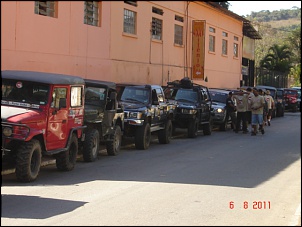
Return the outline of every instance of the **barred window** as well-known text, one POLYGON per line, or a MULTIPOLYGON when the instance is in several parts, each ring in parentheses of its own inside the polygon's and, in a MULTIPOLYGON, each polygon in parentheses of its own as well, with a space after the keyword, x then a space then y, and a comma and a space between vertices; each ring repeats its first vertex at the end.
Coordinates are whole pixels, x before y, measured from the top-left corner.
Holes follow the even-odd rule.
POLYGON ((152 12, 160 15, 163 15, 164 11, 163 13, 163 10, 155 7, 152 7, 152 12))
POLYGON ((99 1, 85 1, 84 4, 84 24, 92 25, 95 26, 99 26, 99 1))
POLYGON ((184 18, 180 16, 176 15, 175 16, 175 20, 181 22, 185 21, 184 20, 184 18))
POLYGON ((125 33, 136 34, 136 12, 131 11, 126 9, 124 9, 124 26, 123 30, 125 33))
POLYGON ((162 40, 162 20, 158 19, 153 17, 152 20, 152 37, 153 39, 162 40))
POLYGON ((215 30, 215 28, 211 27, 210 28, 209 26, 209 31, 213 33, 217 32, 215 30))
POLYGON ((42 16, 56 17, 55 6, 55 1, 35 1, 35 14, 44 15, 42 16))
POLYGON ((136 7, 137 5, 137 1, 124 1, 124 3, 131 5, 136 7))
POLYGON ((227 49, 228 41, 224 39, 222 41, 222 53, 223 55, 227 55, 227 49))
POLYGON ((209 51, 214 52, 215 52, 215 36, 211 35, 209 35, 209 51))
POLYGON ((234 46, 234 57, 238 57, 238 44, 236 43, 235 42, 233 48, 234 46))
POLYGON ((175 23, 175 28, 174 39, 174 43, 179 45, 183 45, 183 26, 177 25, 175 23))

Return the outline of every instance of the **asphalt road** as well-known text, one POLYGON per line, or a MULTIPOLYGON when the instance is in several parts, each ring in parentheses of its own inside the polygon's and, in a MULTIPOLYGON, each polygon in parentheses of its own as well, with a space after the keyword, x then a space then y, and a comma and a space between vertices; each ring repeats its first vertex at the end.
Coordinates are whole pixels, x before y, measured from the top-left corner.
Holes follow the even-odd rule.
POLYGON ((93 163, 85 163, 79 159, 75 169, 70 172, 58 172, 53 164, 42 167, 39 177, 35 182, 25 184, 17 182, 13 173, 9 174, 2 174, 1 201, 1 226, 27 226, 50 225, 64 226, 111 225, 152 225, 219 226, 237 225, 246 226, 296 226, 301 224, 301 118, 300 113, 286 113, 284 117, 273 119, 271 126, 267 127, 265 135, 236 134, 230 129, 225 132, 215 131, 209 136, 204 136, 202 132, 197 138, 193 139, 186 138, 180 134, 169 145, 160 145, 155 139, 147 151, 135 150, 133 145, 129 144, 123 148, 118 156, 112 157, 101 152, 97 161, 93 163))

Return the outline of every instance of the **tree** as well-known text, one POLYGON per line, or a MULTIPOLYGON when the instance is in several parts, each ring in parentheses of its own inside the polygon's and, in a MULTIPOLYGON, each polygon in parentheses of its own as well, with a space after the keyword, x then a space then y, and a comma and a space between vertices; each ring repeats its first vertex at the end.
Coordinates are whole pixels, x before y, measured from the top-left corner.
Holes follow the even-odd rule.
POLYGON ((300 63, 301 63, 301 27, 299 27, 297 28, 291 32, 292 33, 288 36, 286 40, 287 40, 289 44, 288 44, 291 48, 294 55, 293 59, 292 57, 293 62, 297 64, 300 63))
POLYGON ((287 45, 279 45, 275 44, 269 48, 268 53, 260 62, 260 66, 269 70, 272 70, 282 72, 289 72, 291 64, 290 58, 292 53, 287 45))

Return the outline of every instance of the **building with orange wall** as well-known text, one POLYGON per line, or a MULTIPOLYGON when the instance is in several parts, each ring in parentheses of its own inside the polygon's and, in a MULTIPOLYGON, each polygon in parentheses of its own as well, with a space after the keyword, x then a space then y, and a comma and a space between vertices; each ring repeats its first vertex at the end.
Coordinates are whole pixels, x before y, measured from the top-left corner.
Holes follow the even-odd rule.
POLYGON ((187 76, 197 83, 212 87, 237 88, 243 79, 242 74, 243 30, 245 19, 233 13, 214 5, 210 2, 196 1, 56 1, 1 1, 1 69, 50 72, 81 76, 85 78, 122 82, 152 83, 161 85, 165 85, 169 81, 177 80, 187 76), (194 39, 194 25, 195 21, 203 23, 198 39, 194 39), (194 68, 201 63, 201 73, 193 75, 194 68), (202 52, 195 54, 197 45, 202 52), (198 41, 198 45, 193 44, 198 41))

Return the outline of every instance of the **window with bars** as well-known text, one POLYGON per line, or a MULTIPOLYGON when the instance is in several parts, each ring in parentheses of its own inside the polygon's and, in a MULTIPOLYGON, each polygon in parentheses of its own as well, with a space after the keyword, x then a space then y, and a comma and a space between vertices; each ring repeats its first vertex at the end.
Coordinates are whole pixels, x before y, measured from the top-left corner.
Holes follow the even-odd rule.
POLYGON ((35 1, 35 14, 44 15, 42 16, 56 17, 55 6, 55 1, 35 1))
POLYGON ((137 1, 124 1, 124 3, 131 5, 136 7, 137 5, 137 1))
POLYGON ((183 45, 183 26, 177 25, 175 23, 175 28, 174 39, 174 43, 179 45, 183 45))
POLYGON ((125 33, 136 34, 136 12, 131 11, 127 9, 124 9, 124 26, 123 30, 125 33))
POLYGON ((152 37, 153 39, 162 40, 162 20, 158 19, 153 17, 152 20, 152 37))
POLYGON ((222 41, 222 53, 223 55, 227 55, 227 49, 228 41, 224 39, 222 41))
POLYGON ((217 32, 216 31, 215 28, 211 27, 209 27, 209 31, 213 33, 217 32))
POLYGON ((184 18, 180 16, 176 15, 175 16, 175 20, 181 22, 185 21, 184 20, 184 18))
POLYGON ((164 11, 163 13, 163 10, 155 7, 152 7, 152 12, 160 15, 163 15, 164 11))
POLYGON ((99 1, 85 1, 84 4, 84 24, 92 25, 95 26, 99 26, 99 1))
POLYGON ((211 35, 209 35, 209 51, 214 52, 215 52, 215 36, 211 35))
POLYGON ((238 44, 236 43, 235 42, 233 46, 234 50, 233 48, 234 53, 234 57, 238 57, 238 44))

